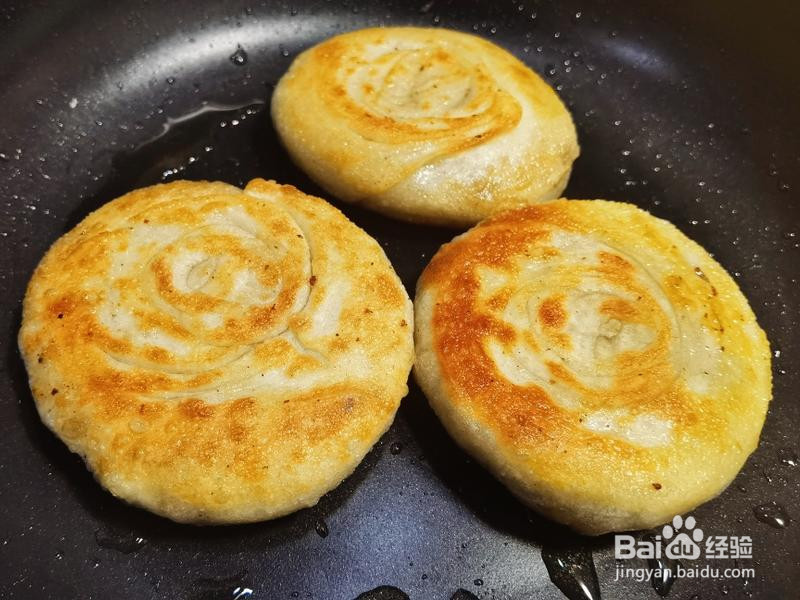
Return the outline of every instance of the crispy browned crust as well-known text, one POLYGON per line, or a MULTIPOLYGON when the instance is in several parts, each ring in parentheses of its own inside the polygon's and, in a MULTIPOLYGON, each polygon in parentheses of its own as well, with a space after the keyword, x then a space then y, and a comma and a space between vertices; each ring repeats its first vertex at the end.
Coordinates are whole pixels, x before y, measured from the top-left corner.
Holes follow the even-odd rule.
POLYGON ((444 224, 470 224, 499 209, 555 198, 563 190, 578 149, 575 130, 570 115, 553 90, 536 74, 504 49, 478 37, 450 30, 403 27, 358 30, 330 38, 299 55, 277 86, 271 104, 276 128, 294 160, 318 182, 343 200, 358 202, 385 213, 408 220, 444 224))
POLYGON ((553 518, 589 534, 654 526, 717 495, 729 484, 757 443, 772 391, 769 344, 747 302, 730 276, 701 248, 668 223, 624 203, 564 200, 498 214, 442 247, 419 279, 416 302, 416 378, 454 438, 479 458, 523 500, 553 518))
POLYGON ((26 296, 19 340, 37 407, 44 422, 84 459, 99 481, 117 496, 180 522, 229 523, 269 519, 312 504, 349 474, 391 422, 406 387, 412 359, 411 308, 406 292, 378 244, 328 203, 272 181, 253 180, 244 191, 222 183, 178 182, 136 190, 100 208, 54 244, 33 274, 26 296))

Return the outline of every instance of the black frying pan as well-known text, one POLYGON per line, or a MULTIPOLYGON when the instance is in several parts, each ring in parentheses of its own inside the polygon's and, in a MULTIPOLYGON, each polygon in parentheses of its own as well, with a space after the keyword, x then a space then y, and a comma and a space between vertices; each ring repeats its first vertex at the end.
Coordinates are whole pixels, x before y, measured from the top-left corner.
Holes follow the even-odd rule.
MULTIPOLYGON (((131 188, 177 177, 219 179, 241 185, 254 176, 273 178, 325 196, 290 163, 272 131, 263 102, 298 51, 334 33, 374 24, 415 24, 471 30, 505 46, 546 77, 574 111, 582 148, 566 195, 629 200, 674 223, 711 251, 735 276, 767 332, 774 348, 774 398, 760 447, 728 491, 692 513, 708 535, 752 536, 753 560, 738 563, 756 569, 751 579, 679 579, 670 592, 675 598, 795 598, 800 587, 800 537, 795 522, 785 528, 753 508, 777 501, 793 519, 799 516, 800 469, 797 464, 800 378, 797 364, 800 262, 800 80, 799 5, 791 0, 770 5, 745 2, 512 2, 313 2, 267 3, 197 0, 162 2, 6 2, 0 11, 0 213, 3 376, 0 380, 0 598, 351 599, 371 590, 366 599, 561 598, 557 582, 571 597, 654 598, 657 591, 647 582, 616 578, 612 536, 585 539, 530 513, 450 441, 414 384, 391 429, 351 477, 315 507, 271 523, 209 529, 178 525, 116 501, 96 484, 81 462, 39 423, 15 343, 25 283, 49 244, 96 207, 131 188), (206 103, 206 111, 179 122, 206 103)), ((380 241, 410 291, 426 261, 454 231, 407 225, 341 204, 345 213, 380 241)))

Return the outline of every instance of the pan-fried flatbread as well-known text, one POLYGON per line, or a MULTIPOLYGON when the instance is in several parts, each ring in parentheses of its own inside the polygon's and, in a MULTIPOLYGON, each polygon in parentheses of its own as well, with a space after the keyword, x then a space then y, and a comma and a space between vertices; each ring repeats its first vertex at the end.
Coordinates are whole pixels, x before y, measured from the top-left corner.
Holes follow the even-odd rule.
POLYGON ((439 417, 456 440, 479 459, 522 500, 552 518, 588 534, 653 527, 716 496, 730 483, 757 444, 771 395, 770 345, 743 295, 729 275, 705 251, 670 224, 628 204, 600 201, 559 201, 498 214, 442 247, 419 279, 416 301, 416 377, 439 417))
POLYGON ((293 159, 318 183, 343 200, 356 202, 389 215, 417 222, 466 226, 502 209, 557 198, 566 185, 573 162, 579 151, 572 118, 554 91, 538 75, 505 50, 476 36, 450 30, 404 27, 359 30, 330 38, 299 55, 277 86, 272 99, 272 115, 277 130, 293 159))
POLYGON ((19 341, 40 417, 72 450, 82 456, 101 484, 118 497, 180 522, 233 523, 273 518, 313 504, 349 474, 391 422, 406 387, 413 356, 411 304, 404 289, 378 244, 328 203, 272 181, 253 180, 244 191, 224 183, 178 182, 136 190, 98 209, 53 245, 34 273, 26 295, 19 341))

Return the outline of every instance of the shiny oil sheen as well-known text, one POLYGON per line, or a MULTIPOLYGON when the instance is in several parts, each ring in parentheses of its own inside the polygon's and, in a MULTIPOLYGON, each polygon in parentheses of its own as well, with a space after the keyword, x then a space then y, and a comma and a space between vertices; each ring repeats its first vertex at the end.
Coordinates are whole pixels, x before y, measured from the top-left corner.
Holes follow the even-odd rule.
MULTIPOLYGON (((800 47, 796 33, 800 7, 791 1, 756 7, 743 1, 684 4, 612 2, 323 2, 6 2, 0 9, 0 284, 3 370, 0 380, 0 596, 12 598, 359 598, 562 598, 571 585, 561 574, 592 572, 587 588, 607 599, 656 598, 649 582, 614 581, 613 536, 585 539, 531 514, 450 441, 413 383, 394 425, 351 477, 313 508, 267 524, 214 528, 180 526, 121 503, 99 488, 83 465, 38 420, 15 345, 25 284, 48 245, 93 209, 132 188, 178 177, 220 179, 239 186, 258 175, 322 195, 290 162, 271 129, 266 106, 273 87, 298 52, 328 36, 365 25, 406 24, 451 27, 481 35, 506 47, 545 77, 573 111, 582 150, 566 193, 570 197, 625 199, 671 221, 706 248, 737 279, 773 344, 774 397, 760 446, 729 490, 693 513, 707 535, 751 535, 756 576, 753 580, 675 580, 667 597, 792 598, 800 581, 800 539, 793 521, 800 480, 797 467, 800 373, 797 365, 800 262, 800 47), (571 553, 551 552, 567 540, 571 553)), ((407 225, 338 203, 349 217, 379 240, 410 292, 431 254, 455 231, 407 225)))

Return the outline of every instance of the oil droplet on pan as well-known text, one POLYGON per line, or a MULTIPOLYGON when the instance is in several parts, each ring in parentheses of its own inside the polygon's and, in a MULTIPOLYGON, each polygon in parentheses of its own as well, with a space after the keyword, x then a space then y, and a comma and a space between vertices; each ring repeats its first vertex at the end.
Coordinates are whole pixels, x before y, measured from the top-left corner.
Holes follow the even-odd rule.
POLYGON ((237 44, 237 48, 235 52, 231 55, 230 55, 229 59, 234 65, 241 66, 245 65, 248 61, 248 57, 247 53, 241 45, 237 44))
POLYGON ((800 461, 797 452, 790 448, 781 448, 778 452, 779 461, 782 465, 792 467, 796 467, 800 461))
POLYGON ((118 551, 126 554, 130 554, 139 550, 147 543, 146 539, 133 532, 122 532, 98 529, 95 533, 95 538, 98 545, 104 548, 118 551))
POLYGON ((786 528, 790 522, 790 518, 783 506, 773 501, 769 503, 754 507, 753 512, 756 519, 773 527, 779 529, 786 528))
POLYGON ((320 519, 315 523, 314 527, 317 533, 320 537, 325 538, 329 535, 329 529, 327 524, 324 520, 320 519))
POLYGON ((236 587, 232 593, 233 600, 245 600, 251 597, 253 593, 253 589, 246 587, 236 587))
MULTIPOLYGON (((653 570, 654 575, 651 580, 651 584, 653 588, 660 596, 664 597, 668 595, 676 579, 678 566, 680 565, 679 561, 664 557, 658 558, 648 559, 648 567, 653 570)), ((655 542, 655 536, 648 535, 644 538, 652 543, 655 542)))
POLYGON ((570 600, 600 600, 599 584, 591 552, 584 549, 573 550, 567 549, 542 548, 541 555, 551 580, 564 594, 570 600))

